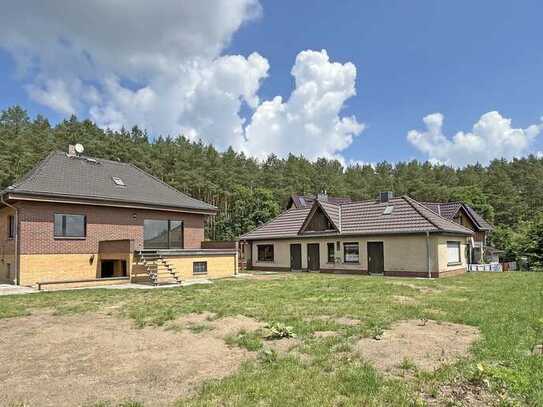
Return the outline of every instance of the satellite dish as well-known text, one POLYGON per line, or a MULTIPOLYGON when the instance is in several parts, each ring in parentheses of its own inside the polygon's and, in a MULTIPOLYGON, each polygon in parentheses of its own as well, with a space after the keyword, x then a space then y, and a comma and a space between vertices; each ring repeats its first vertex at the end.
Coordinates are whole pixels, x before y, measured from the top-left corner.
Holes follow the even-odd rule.
POLYGON ((75 146, 75 150, 78 154, 82 154, 84 152, 84 148, 82 144, 78 143, 75 146))

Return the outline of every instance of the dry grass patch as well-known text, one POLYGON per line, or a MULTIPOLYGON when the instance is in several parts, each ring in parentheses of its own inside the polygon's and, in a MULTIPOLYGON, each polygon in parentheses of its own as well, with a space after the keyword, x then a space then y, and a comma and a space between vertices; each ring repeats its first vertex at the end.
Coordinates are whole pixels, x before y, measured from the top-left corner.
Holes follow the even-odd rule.
MULTIPOLYGON (((1 341, 0 346, 0 358, 2 365, 0 376, 0 405, 19 403, 44 406, 81 405, 105 400, 115 402, 131 399, 151 405, 166 405, 190 393, 204 381, 213 378, 222 378, 235 372, 243 361, 255 357, 255 353, 236 347, 228 347, 221 337, 241 327, 258 326, 258 322, 244 318, 227 318, 209 322, 215 329, 197 334, 187 330, 175 331, 148 327, 136 330, 130 321, 117 319, 104 315, 89 313, 65 316, 42 313, 25 317, 0 320, 1 341)), ((190 315, 185 319, 195 324, 208 320, 207 314, 190 315)))
POLYGON ((392 298, 393 302, 403 305, 414 305, 419 303, 420 302, 416 299, 412 297, 405 296, 399 295, 393 295, 392 298))
POLYGON ((339 333, 335 331, 315 331, 313 334, 314 336, 318 338, 322 338, 335 337, 339 335, 339 333))
POLYGON ((440 289, 433 287, 418 285, 406 282, 403 282, 395 281, 390 283, 399 286, 406 287, 417 290, 418 291, 423 294, 441 293, 444 286, 440 286, 440 289))
POLYGON ((373 363, 375 367, 383 371, 394 373, 398 373, 407 360, 418 369, 431 371, 439 367, 443 364, 452 362, 458 358, 466 355, 471 344, 479 338, 479 330, 469 326, 435 321, 407 320, 395 324, 388 330, 379 336, 379 340, 372 338, 363 338, 356 345, 357 352, 364 358, 373 363))
MULTIPOLYGON (((498 397, 483 387, 468 383, 456 383, 452 384, 439 386, 434 396, 423 394, 422 397, 428 406, 460 406, 481 407, 496 406, 500 405, 498 397)), ((501 405, 511 405, 506 402, 501 405)))

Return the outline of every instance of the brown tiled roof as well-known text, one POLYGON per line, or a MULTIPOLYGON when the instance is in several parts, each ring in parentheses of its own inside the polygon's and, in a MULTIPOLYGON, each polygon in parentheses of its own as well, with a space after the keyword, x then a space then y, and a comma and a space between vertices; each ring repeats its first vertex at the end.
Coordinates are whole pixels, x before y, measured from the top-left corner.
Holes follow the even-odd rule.
POLYGON ((468 205, 461 202, 448 202, 444 203, 434 202, 421 202, 421 204, 430 209, 434 212, 449 220, 453 220, 456 215, 461 208, 463 208, 471 219, 476 227, 481 231, 485 231, 492 230, 493 226, 491 225, 480 215, 472 208, 468 205))
MULTIPOLYGON (((341 205, 326 204, 325 210, 335 216, 339 223, 339 235, 372 235, 405 233, 444 232, 471 235, 472 231, 452 221, 446 219, 407 196, 402 196, 383 203, 372 201, 354 202, 341 205), (385 207, 393 207, 390 214, 385 214, 385 207)), ((298 232, 310 211, 308 207, 299 209, 293 208, 283 213, 270 222, 240 237, 243 240, 283 238, 300 236, 298 232)), ((322 201, 320 206, 324 207, 322 201)))
MULTIPOLYGON (((311 195, 307 196, 297 195, 292 195, 290 199, 292 203, 292 206, 296 208, 311 207, 317 199, 317 197, 311 195)), ((339 205, 352 202, 351 197, 341 197, 327 196, 327 202, 331 204, 339 205)), ((322 200, 319 202, 323 202, 322 200)))
POLYGON ((300 229, 311 209, 310 207, 305 207, 300 209, 292 208, 280 214, 279 216, 249 232, 240 237, 240 239, 255 239, 276 238, 280 238, 293 236, 297 236, 300 229))
POLYGON ((468 214, 470 214, 475 221, 478 225, 481 231, 482 230, 487 230, 489 231, 494 229, 494 227, 489 223, 471 207, 468 205, 464 205, 468 214))
POLYGON ((458 202, 448 202, 444 203, 436 202, 421 202, 421 204, 432 210, 434 212, 446 218, 447 219, 452 220, 462 206, 462 203, 458 202))

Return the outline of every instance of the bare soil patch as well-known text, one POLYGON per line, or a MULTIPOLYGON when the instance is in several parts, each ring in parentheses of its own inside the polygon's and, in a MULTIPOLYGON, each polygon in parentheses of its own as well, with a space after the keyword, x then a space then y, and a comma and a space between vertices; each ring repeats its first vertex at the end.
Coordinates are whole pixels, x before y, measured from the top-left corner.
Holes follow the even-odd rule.
MULTIPOLYGON (((15 403, 44 406, 79 405, 101 401, 119 402, 128 399, 140 401, 148 405, 166 405, 190 393, 200 384, 207 379, 224 377, 235 372, 244 360, 255 357, 255 353, 236 347, 230 347, 216 335, 227 332, 225 325, 245 326, 254 326, 256 322, 241 321, 233 318, 209 322, 215 325, 216 333, 212 335, 207 331, 197 334, 184 330, 176 332, 159 328, 135 329, 130 321, 117 319, 104 315, 90 313, 66 316, 56 316, 41 313, 25 317, 0 320, 0 358, 2 365, 0 372, 0 406, 15 403)), ((192 323, 198 323, 203 317, 207 322, 207 315, 190 316, 192 323)))
POLYGON ((428 395, 422 395, 428 406, 442 406, 446 405, 455 406, 485 407, 490 406, 495 406, 499 405, 499 397, 491 393, 483 387, 468 383, 455 383, 451 385, 443 385, 439 387, 436 398, 428 395))
POLYGON ((301 340, 294 338, 285 338, 277 340, 268 340, 264 343, 271 349, 278 353, 286 354, 292 349, 301 344, 301 340))
POLYGON ((264 327, 266 325, 263 323, 255 320, 241 315, 234 317, 225 317, 211 322, 210 324, 213 329, 212 333, 214 337, 220 338, 224 338, 228 336, 237 334, 241 331, 249 332, 257 330, 264 327))
POLYGON ((354 319, 346 317, 341 317, 339 318, 334 318, 333 321, 339 324, 349 326, 354 326, 359 325, 361 321, 357 319, 354 319))
POLYGON ((347 317, 341 317, 335 318, 331 316, 323 315, 319 316, 302 319, 306 322, 319 321, 326 321, 326 322, 330 321, 341 325, 350 326, 355 326, 360 324, 361 322, 360 320, 347 317))
POLYGON ((264 327, 265 324, 250 318, 240 315, 233 317, 225 317, 217 319, 214 313, 205 312, 203 313, 194 313, 182 316, 169 324, 168 328, 178 331, 184 329, 191 329, 203 327, 207 334, 219 339, 223 339, 228 336, 237 334, 241 331, 249 332, 264 327))
POLYGON ((380 336, 380 341, 373 338, 363 338, 356 345, 357 352, 364 358, 373 363, 375 367, 386 372, 398 373, 401 365, 407 360, 421 370, 434 370, 443 364, 452 362, 456 359, 467 354, 471 344, 479 338, 479 332, 477 328, 464 325, 433 321, 408 320, 398 322, 380 336))

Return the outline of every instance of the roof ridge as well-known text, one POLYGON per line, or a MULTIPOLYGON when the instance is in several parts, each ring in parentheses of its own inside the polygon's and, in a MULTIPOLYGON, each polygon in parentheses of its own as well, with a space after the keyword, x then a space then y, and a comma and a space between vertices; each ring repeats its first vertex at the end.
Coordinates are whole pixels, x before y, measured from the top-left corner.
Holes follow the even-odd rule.
POLYGON ((428 210, 443 220, 450 224, 454 225, 455 227, 459 227, 473 234, 473 231, 455 222, 444 217, 440 214, 425 206, 421 203, 410 197, 404 194, 403 198, 422 216, 435 227, 442 232, 444 229, 438 225, 428 217, 421 212, 416 206, 415 204, 423 206, 427 210, 428 210))
MULTIPOLYGON (((418 202, 406 195, 402 195, 401 199, 402 198, 418 213, 431 224, 437 229, 440 230, 440 229, 436 224, 420 211, 420 209, 416 207, 413 203, 414 202, 418 202)), ((434 213, 439 216, 436 212, 432 211, 434 213)), ((418 203, 421 205, 423 204, 418 203)))
POLYGON ((152 178, 163 185, 175 192, 181 194, 187 198, 194 201, 202 202, 214 209, 218 209, 216 206, 195 198, 178 190, 154 175, 141 169, 137 166, 131 163, 124 163, 134 168, 139 171, 139 172, 151 177, 152 178))

